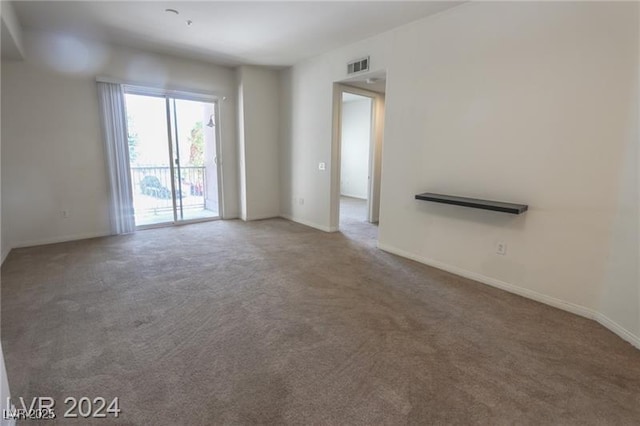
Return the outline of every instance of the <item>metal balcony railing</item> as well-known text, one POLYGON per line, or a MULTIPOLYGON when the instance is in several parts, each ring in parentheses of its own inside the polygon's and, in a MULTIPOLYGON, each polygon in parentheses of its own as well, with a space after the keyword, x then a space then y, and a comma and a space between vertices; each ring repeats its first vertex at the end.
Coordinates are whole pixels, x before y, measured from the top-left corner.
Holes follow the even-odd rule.
MULTIPOLYGON (((152 166, 150 167, 131 167, 131 174, 134 197, 134 204, 136 208, 136 213, 141 213, 145 211, 154 212, 169 210, 173 208, 172 198, 171 169, 167 166, 152 166)), ((178 205, 182 205, 183 208, 205 208, 206 182, 206 172, 205 167, 191 166, 180 167, 180 168, 175 170, 175 186, 178 205)))

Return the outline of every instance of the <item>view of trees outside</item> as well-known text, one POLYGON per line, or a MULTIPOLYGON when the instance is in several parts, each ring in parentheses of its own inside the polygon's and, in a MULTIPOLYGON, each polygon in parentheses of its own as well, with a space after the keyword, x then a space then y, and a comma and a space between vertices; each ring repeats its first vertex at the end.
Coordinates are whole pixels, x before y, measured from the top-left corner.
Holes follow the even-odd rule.
POLYGON ((188 140, 190 147, 189 163, 193 166, 204 166, 204 142, 203 123, 202 121, 198 121, 191 130, 188 140))
POLYGON ((139 137, 138 133, 136 129, 136 124, 134 118, 129 114, 127 114, 128 141, 129 151, 129 159, 131 164, 135 164, 137 160, 138 155, 137 150, 137 146, 139 137))
MULTIPOLYGON (((204 166, 204 137, 203 122, 198 120, 194 125, 190 131, 187 139, 189 146, 189 166, 204 166)), ((138 164, 139 150, 138 148, 140 136, 137 130, 136 121, 133 116, 127 114, 128 137, 129 155, 130 164, 138 164)))
MULTIPOLYGON (((169 152, 167 144, 166 106, 164 98, 126 94, 129 155, 131 165, 141 167, 166 167, 169 163, 169 152)), ((176 100, 177 130, 177 146, 180 156, 181 166, 204 167, 204 127, 203 120, 206 115, 203 109, 204 104, 199 102, 183 100, 176 100)), ((176 150, 174 145, 174 156, 176 150)))

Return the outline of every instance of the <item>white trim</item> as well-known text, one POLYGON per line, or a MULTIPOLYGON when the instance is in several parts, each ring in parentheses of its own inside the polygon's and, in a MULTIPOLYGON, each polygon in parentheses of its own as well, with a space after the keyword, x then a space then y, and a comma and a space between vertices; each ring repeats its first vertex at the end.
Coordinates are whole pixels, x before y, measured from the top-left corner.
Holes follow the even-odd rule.
POLYGON ((367 197, 363 197, 355 195, 346 194, 341 192, 340 197, 345 197, 350 198, 367 201, 368 199, 367 197))
POLYGON ((204 93, 181 91, 171 90, 146 86, 123 84, 125 93, 130 94, 146 96, 170 98, 174 99, 196 101, 206 103, 212 103, 217 101, 221 98, 218 96, 204 93))
MULTIPOLYGON (((368 159, 367 164, 367 172, 368 176, 367 185, 367 194, 365 199, 367 202, 367 219, 370 223, 374 222, 373 199, 375 192, 376 182, 374 178, 375 171, 377 138, 378 116, 377 111, 381 97, 379 93, 360 88, 349 86, 345 84, 341 83, 342 92, 340 110, 341 117, 344 109, 344 93, 354 94, 366 98, 370 99, 369 124, 368 159)), ((340 119, 340 126, 339 143, 340 157, 342 157, 342 116, 340 119)), ((340 158, 340 176, 342 172, 341 168, 342 166, 340 158)))
MULTIPOLYGON (((171 190, 172 194, 176 194, 175 182, 176 180, 174 175, 175 171, 174 154, 173 149, 176 144, 174 138, 177 138, 177 130, 175 124, 177 114, 175 104, 175 99, 193 101, 213 105, 216 126, 214 126, 215 138, 215 153, 214 157, 217 185, 218 216, 213 219, 218 219, 224 217, 226 205, 223 195, 224 191, 224 179, 222 155, 222 141, 219 97, 205 94, 201 94, 194 92, 180 92, 163 89, 144 86, 129 85, 125 84, 123 89, 125 94, 129 94, 141 96, 164 98, 166 109, 165 113, 167 122, 167 138, 169 157, 169 163, 171 183, 171 190), (172 107, 170 101, 174 101, 172 107)), ((172 201, 174 217, 173 222, 163 222, 160 224, 144 225, 140 226, 136 225, 136 229, 147 229, 148 226, 155 227, 155 225, 166 226, 180 222, 190 222, 178 219, 177 215, 178 209, 176 196, 172 196, 172 201)), ((198 222, 201 219, 193 219, 198 222)))
POLYGON ((154 83, 121 79, 107 76, 97 76, 95 81, 100 82, 125 85, 125 89, 131 89, 134 91, 143 91, 148 94, 154 94, 158 96, 167 96, 181 98, 185 96, 188 98, 195 96, 199 98, 194 100, 204 99, 208 101, 220 99, 230 96, 230 94, 224 91, 216 92, 205 90, 172 86, 165 87, 154 83))
POLYGON ((256 221, 270 219, 281 217, 279 214, 271 215, 272 214, 268 214, 264 215, 252 216, 245 218, 247 219, 243 219, 243 221, 256 221))
POLYGON ((316 229, 326 232, 336 232, 338 229, 334 227, 329 227, 322 225, 317 224, 312 222, 296 218, 289 215, 284 215, 282 214, 278 216, 292 222, 293 222, 316 229))
POLYGON ((416 255, 383 243, 378 242, 377 247, 384 251, 422 263, 447 272, 504 290, 553 307, 558 308, 589 319, 594 320, 640 350, 640 336, 637 336, 603 314, 592 309, 547 295, 509 283, 473 272, 435 260, 416 255))
MULTIPOLYGON (((174 223, 178 221, 177 197, 176 186, 176 162, 180 163, 178 153, 174 155, 174 144, 176 148, 177 153, 179 149, 177 121, 177 116, 175 100, 176 99, 164 94, 165 106, 165 117, 167 128, 168 158, 171 183, 171 200, 172 202, 174 223), (176 139, 174 141, 174 131, 176 139)), ((182 197, 180 197, 180 202, 182 202, 182 197)))
MULTIPOLYGON (((72 241, 88 239, 110 236, 111 234, 107 232, 100 232, 96 233, 90 233, 76 234, 39 240, 34 240, 22 242, 13 245, 11 249, 21 248, 44 245, 53 244, 72 241)), ((132 235, 130 234, 122 234, 125 235, 132 235)))
POLYGON ((604 327, 611 331, 637 348, 640 349, 640 336, 636 336, 631 332, 605 315, 601 313, 596 311, 592 311, 594 318, 589 318, 594 320, 604 327))
POLYGON ((330 216, 329 221, 330 227, 338 227, 340 219, 340 207, 341 153, 342 108, 342 86, 338 83, 333 83, 332 104, 332 131, 330 162, 330 192, 329 197, 330 216))
POLYGON ((224 164, 224 159, 222 139, 222 128, 223 126, 221 118, 221 109, 219 100, 213 100, 214 107, 215 123, 214 129, 215 133, 215 154, 214 163, 216 167, 217 181, 217 192, 218 212, 220 217, 224 219, 226 214, 226 203, 224 195, 225 191, 224 164))
POLYGON ((330 168, 331 172, 330 181, 330 228, 338 231, 340 219, 341 174, 342 120, 342 93, 349 93, 369 98, 371 99, 370 123, 371 124, 369 146, 367 197, 367 220, 372 223, 379 221, 374 214, 373 210, 374 198, 379 191, 375 190, 382 186, 382 181, 377 182, 375 178, 376 164, 382 159, 375 156, 378 143, 378 134, 379 122, 378 112, 381 103, 384 104, 385 98, 383 94, 347 85, 349 81, 333 82, 332 121, 332 131, 330 168))
POLYGON ((142 231, 152 229, 164 228, 176 226, 180 226, 199 223, 209 222, 222 220, 221 216, 213 216, 215 217, 193 218, 195 219, 182 220, 166 222, 162 222, 153 224, 141 225, 136 226, 136 231, 142 231))

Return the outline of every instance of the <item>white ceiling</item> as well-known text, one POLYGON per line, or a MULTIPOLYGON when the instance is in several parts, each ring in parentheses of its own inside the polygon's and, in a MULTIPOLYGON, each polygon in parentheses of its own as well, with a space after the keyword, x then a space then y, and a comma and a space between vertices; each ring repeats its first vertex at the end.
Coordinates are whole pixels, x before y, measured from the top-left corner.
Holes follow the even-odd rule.
POLYGON ((301 60, 368 37, 458 5, 457 1, 421 2, 387 1, 317 2, 281 2, 261 1, 257 2, 127 1, 122 2, 78 1, 69 2, 47 1, 22 1, 13 3, 23 28, 66 33, 87 38, 231 66, 242 64, 252 64, 274 66, 289 66, 301 60), (176 15, 165 12, 166 7, 176 9, 181 13, 176 15), (185 24, 188 18, 194 22, 190 27, 185 24))

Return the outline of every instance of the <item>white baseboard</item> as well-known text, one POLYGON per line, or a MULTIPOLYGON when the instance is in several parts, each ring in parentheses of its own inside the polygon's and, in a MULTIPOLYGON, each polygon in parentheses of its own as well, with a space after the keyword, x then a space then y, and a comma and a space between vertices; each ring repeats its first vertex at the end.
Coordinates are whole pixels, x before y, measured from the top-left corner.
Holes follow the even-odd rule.
POLYGON ((281 217, 279 214, 267 214, 269 215, 265 215, 251 216, 246 219, 244 219, 242 220, 249 221, 253 221, 269 219, 281 217))
POLYGON ((340 195, 341 197, 345 197, 357 199, 366 201, 367 199, 366 195, 365 197, 355 195, 345 194, 341 193, 340 195))
POLYGON ((112 235, 107 232, 98 232, 96 233, 87 233, 70 235, 50 238, 46 239, 21 242, 13 245, 12 249, 52 244, 73 241, 107 236, 112 235))
POLYGON ((593 319, 603 326, 611 331, 616 334, 623 339, 627 341, 640 350, 640 336, 637 336, 628 330, 605 315, 597 311, 593 311, 594 316, 593 319))
POLYGON ((311 222, 292 217, 293 216, 287 215, 282 214, 279 216, 287 220, 301 224, 306 226, 326 232, 335 232, 338 230, 334 228, 321 225, 311 222))
POLYGON ((451 273, 525 297, 572 313, 586 318, 594 320, 640 350, 640 336, 637 336, 603 314, 589 308, 569 302, 512 284, 476 273, 435 260, 422 257, 383 243, 378 242, 378 248, 387 252, 419 262, 451 273))

